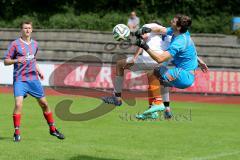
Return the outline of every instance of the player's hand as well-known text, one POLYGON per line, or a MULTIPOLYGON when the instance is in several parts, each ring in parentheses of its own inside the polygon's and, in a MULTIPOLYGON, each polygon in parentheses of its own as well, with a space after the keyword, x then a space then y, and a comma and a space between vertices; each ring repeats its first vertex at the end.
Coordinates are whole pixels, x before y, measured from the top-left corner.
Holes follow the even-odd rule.
POLYGON ((135 64, 136 58, 132 58, 131 60, 127 62, 125 66, 122 68, 127 69, 128 69, 135 64))
POLYGON ((136 45, 142 48, 146 51, 150 48, 149 47, 145 41, 141 38, 137 38, 136 41, 136 45))
POLYGON ((135 36, 138 38, 141 38, 142 35, 146 33, 150 33, 152 31, 151 28, 143 27, 139 29, 135 32, 135 36))
POLYGON ((44 74, 43 73, 38 71, 38 74, 41 80, 44 80, 44 74))
POLYGON ((202 71, 202 72, 207 73, 208 72, 208 68, 207 64, 202 61, 199 61, 199 65, 202 71))

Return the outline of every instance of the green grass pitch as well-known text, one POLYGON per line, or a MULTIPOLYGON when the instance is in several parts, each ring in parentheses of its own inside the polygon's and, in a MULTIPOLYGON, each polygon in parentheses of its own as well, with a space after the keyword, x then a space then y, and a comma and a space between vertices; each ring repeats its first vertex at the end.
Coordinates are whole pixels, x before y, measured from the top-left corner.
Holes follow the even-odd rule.
MULTIPOLYGON (((136 106, 127 106, 126 104, 101 117, 83 122, 78 122, 62 121, 55 116, 57 127, 65 134, 66 139, 62 141, 50 136, 48 132, 48 127, 44 119, 35 99, 29 97, 24 101, 24 105, 22 117, 21 133, 22 141, 19 143, 14 143, 12 137, 13 133, 12 116, 13 104, 14 106, 13 96, 9 94, 0 94, 0 160, 10 159, 27 160, 160 160, 164 159, 171 160, 240 160, 240 105, 226 105, 216 104, 196 103, 172 102, 172 107, 175 117, 172 121, 138 121, 133 118, 135 113, 144 111, 147 105, 146 101, 138 99, 136 106)), ((75 113, 85 112, 87 110, 93 109, 98 104, 102 102, 98 99, 80 97, 76 98, 70 97, 74 102, 71 111, 75 113)), ((56 104, 61 100, 67 98, 62 96, 48 96, 49 103, 53 110, 56 104)))

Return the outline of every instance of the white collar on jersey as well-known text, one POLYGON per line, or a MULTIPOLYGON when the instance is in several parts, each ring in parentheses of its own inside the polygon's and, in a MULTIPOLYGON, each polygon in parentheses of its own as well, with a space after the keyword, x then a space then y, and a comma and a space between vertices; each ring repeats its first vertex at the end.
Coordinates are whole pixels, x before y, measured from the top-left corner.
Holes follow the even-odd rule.
POLYGON ((28 45, 30 45, 32 43, 32 39, 31 38, 29 43, 25 41, 20 37, 20 40, 24 43, 28 45))

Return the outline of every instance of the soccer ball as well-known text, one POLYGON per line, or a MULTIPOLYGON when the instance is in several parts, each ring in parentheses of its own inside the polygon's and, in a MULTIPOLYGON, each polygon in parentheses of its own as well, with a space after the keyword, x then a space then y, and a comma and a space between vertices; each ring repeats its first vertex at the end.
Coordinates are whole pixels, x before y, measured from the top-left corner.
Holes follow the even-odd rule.
POLYGON ((113 38, 117 41, 123 40, 127 40, 129 39, 130 31, 130 30, 126 25, 122 24, 117 24, 113 29, 113 38))

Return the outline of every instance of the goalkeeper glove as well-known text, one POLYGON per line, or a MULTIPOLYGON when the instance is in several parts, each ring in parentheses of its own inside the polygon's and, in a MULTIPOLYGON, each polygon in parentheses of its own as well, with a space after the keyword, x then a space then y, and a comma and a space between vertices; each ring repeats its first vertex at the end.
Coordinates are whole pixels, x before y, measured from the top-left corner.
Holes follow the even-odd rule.
POLYGON ((146 51, 150 48, 149 47, 146 42, 142 39, 141 38, 137 38, 136 41, 136 45, 142 48, 146 51))
POLYGON ((143 27, 139 29, 135 32, 135 36, 138 38, 141 38, 141 34, 142 35, 146 33, 150 33, 152 31, 151 28, 143 27))

